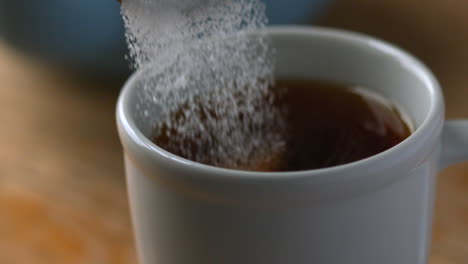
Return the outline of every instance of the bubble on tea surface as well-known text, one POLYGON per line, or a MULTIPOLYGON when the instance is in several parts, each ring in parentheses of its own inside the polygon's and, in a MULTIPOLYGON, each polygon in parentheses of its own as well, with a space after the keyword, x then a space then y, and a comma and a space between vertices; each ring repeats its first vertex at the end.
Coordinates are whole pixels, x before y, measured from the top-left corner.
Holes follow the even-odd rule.
MULTIPOLYGON (((128 0, 123 2, 122 10, 126 27, 131 60, 134 68, 144 71, 143 82, 140 94, 139 113, 146 122, 150 122, 156 134, 162 134, 171 139, 165 148, 191 160, 229 168, 255 168, 254 162, 262 158, 274 160, 285 146, 281 133, 281 113, 273 105, 267 88, 273 83, 274 53, 266 36, 257 33, 254 38, 250 33, 264 27, 267 22, 264 4, 257 0, 128 0)), ((265 165, 269 161, 262 161, 265 165)))

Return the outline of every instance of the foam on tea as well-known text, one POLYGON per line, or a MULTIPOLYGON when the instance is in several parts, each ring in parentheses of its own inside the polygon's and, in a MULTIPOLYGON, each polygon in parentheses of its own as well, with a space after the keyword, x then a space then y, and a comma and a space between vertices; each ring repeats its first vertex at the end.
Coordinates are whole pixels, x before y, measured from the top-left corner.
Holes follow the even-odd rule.
POLYGON ((265 130, 280 131, 281 123, 280 113, 273 107, 268 88, 273 82, 273 54, 266 36, 251 37, 250 33, 264 27, 267 21, 265 14, 265 6, 258 0, 125 0, 122 9, 127 30, 127 37, 130 49, 130 56, 136 69, 144 70, 145 74, 140 93, 140 102, 137 107, 142 119, 151 124, 157 134, 161 134, 181 143, 178 147, 180 155, 196 161, 209 159, 212 165, 233 168, 244 167, 257 158, 282 149, 285 143, 279 133, 264 133, 265 130), (209 146, 208 153, 204 147, 209 146))

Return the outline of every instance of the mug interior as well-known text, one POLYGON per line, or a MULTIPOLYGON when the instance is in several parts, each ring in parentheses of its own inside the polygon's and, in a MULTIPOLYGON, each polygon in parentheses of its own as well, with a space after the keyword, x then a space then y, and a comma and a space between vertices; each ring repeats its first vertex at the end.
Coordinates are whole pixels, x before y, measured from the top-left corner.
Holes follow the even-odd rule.
MULTIPOLYGON (((358 85, 375 92, 395 103, 406 116, 413 127, 413 135, 398 145, 384 152, 367 159, 375 159, 379 156, 390 155, 385 152, 396 152, 394 149, 406 144, 409 150, 411 142, 419 140, 418 146, 423 146, 424 137, 419 135, 417 139, 415 134, 431 134, 419 130, 437 130, 435 121, 440 120, 443 115, 443 105, 441 92, 437 82, 428 69, 421 63, 410 55, 391 45, 370 37, 344 31, 312 27, 274 27, 266 30, 276 50, 276 71, 275 76, 279 79, 286 78, 317 79, 358 85)), ((125 119, 124 121, 137 131, 131 138, 142 136, 146 137, 144 144, 149 145, 151 149, 169 155, 148 140, 151 135, 155 125, 142 115, 140 109, 144 106, 140 95, 144 81, 141 80, 142 72, 138 72, 130 78, 119 100, 118 120, 125 119)), ((154 107, 148 115, 157 118, 158 109, 154 107)), ((171 161, 177 161, 187 164, 187 160, 177 157, 171 157, 171 161)), ((350 165, 346 164, 336 167, 345 167, 350 165)), ((364 160, 353 162, 358 164, 364 160)), ((207 165, 196 164, 203 167, 207 165)))
POLYGON ((358 36, 348 35, 346 40, 341 36, 336 36, 323 32, 323 35, 319 34, 313 37, 307 35, 295 36, 295 40, 291 42, 291 37, 286 34, 272 37, 277 53, 276 77, 280 79, 284 78, 317 79, 359 86, 377 93, 395 104, 403 114, 413 131, 422 125, 433 105, 431 94, 428 90, 428 83, 417 70, 414 62, 404 57, 392 47, 375 40, 368 38, 364 41, 358 36))

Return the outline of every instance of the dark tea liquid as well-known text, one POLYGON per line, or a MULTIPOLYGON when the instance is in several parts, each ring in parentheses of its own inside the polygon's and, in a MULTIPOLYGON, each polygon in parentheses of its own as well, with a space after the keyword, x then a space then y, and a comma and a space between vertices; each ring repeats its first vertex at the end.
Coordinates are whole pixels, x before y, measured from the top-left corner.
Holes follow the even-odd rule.
MULTIPOLYGON (((279 80, 271 90, 274 100, 274 107, 281 109, 286 126, 282 128, 285 146, 281 152, 255 158, 255 162, 247 167, 237 169, 260 171, 296 171, 323 168, 340 165, 363 159, 384 151, 398 144, 411 134, 411 130, 396 107, 381 97, 362 88, 358 89, 348 85, 312 80, 279 80)), ((178 139, 161 133, 154 136, 154 142, 159 146, 174 154, 181 156, 181 150, 187 142, 173 142, 178 139)), ((208 160, 194 160, 209 165, 214 165, 208 160)), ((209 149, 204 150, 208 153, 209 149)))

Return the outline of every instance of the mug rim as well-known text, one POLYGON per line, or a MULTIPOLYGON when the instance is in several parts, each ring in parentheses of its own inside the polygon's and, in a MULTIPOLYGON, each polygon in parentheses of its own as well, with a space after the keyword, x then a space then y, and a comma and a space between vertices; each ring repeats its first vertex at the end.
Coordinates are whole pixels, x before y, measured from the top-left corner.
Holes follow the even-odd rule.
MULTIPOLYGON (((414 72, 423 81, 427 91, 430 95, 430 106, 421 125, 415 129, 411 135, 403 141, 389 149, 367 158, 341 165, 317 169, 297 171, 275 172, 260 172, 229 169, 199 163, 175 155, 159 147, 144 135, 136 125, 131 114, 131 109, 128 100, 135 89, 132 89, 144 70, 138 70, 131 75, 124 85, 118 99, 116 112, 117 124, 124 151, 129 154, 137 152, 150 160, 167 168, 187 170, 191 171, 187 177, 201 177, 218 181, 240 181, 248 180, 258 182, 289 182, 301 179, 308 181, 312 179, 322 183, 333 183, 345 174, 348 180, 354 178, 390 169, 409 169, 409 166, 399 166, 404 163, 415 162, 413 156, 429 145, 434 145, 441 131, 444 120, 444 108, 443 97, 439 83, 429 69, 419 60, 407 52, 392 44, 367 35, 350 31, 316 26, 272 26, 259 31, 268 35, 297 36, 312 36, 333 39, 355 45, 366 46, 396 59, 409 71, 414 72)), ((416 167, 424 160, 421 158, 410 166, 416 167)))

